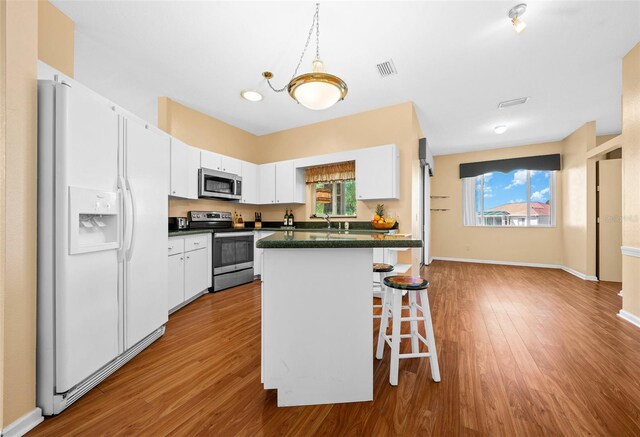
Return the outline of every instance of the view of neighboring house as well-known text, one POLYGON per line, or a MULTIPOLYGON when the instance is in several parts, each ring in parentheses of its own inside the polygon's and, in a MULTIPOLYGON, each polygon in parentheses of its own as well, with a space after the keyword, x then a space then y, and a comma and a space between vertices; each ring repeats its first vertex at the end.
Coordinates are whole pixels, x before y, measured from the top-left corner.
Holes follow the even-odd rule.
MULTIPOLYGON (((525 226, 527 218, 527 202, 517 202, 500 205, 484 212, 484 225, 495 226, 525 226)), ((542 225, 550 225, 551 208, 549 203, 531 202, 530 205, 529 217, 531 226, 542 225)))

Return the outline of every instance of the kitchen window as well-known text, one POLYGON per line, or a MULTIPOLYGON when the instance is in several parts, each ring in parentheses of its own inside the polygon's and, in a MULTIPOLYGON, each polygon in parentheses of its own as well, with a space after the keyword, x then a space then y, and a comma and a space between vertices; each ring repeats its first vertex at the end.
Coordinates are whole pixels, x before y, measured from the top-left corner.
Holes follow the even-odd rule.
POLYGON ((555 226, 555 180, 556 172, 548 170, 537 170, 517 169, 505 173, 496 171, 462 179, 463 189, 463 220, 465 226, 543 227, 555 226))
POLYGON ((356 216, 355 164, 355 160, 346 162, 336 163, 326 165, 307 168, 305 174, 306 182, 311 188, 311 193, 314 200, 312 212, 312 215, 321 216, 327 215, 337 217, 356 216))
POLYGON ((318 216, 323 216, 327 214, 330 216, 356 216, 356 206, 355 183, 354 179, 344 181, 336 181, 328 183, 315 183, 313 190, 314 205, 313 212, 318 216))

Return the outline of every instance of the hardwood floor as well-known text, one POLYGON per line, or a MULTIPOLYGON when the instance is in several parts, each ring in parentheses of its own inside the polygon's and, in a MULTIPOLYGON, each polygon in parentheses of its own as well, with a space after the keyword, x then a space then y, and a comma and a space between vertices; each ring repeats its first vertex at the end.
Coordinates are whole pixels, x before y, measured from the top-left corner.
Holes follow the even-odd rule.
MULTIPOLYGON (((214 435, 218 436, 337 435, 602 435, 623 436, 640 435, 640 329, 618 318, 620 283, 586 282, 559 270, 436 261, 422 272, 432 283, 429 291, 443 382, 432 382, 427 359, 401 360, 398 388, 388 385, 389 348, 381 362, 374 359, 375 394, 373 402, 302 407, 277 408, 275 391, 264 391, 260 382, 260 288, 257 282, 229 291, 206 295, 172 316, 161 339, 56 418, 48 418, 29 435, 214 435)), ((411 345, 403 342, 403 351, 411 345)))

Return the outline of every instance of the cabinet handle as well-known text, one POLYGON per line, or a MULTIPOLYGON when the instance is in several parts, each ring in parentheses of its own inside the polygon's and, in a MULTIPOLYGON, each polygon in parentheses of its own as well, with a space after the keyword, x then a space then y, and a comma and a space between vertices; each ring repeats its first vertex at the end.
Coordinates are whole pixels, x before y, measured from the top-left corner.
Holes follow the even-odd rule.
POLYGON ((190 259, 190 256, 185 257, 188 259, 190 259))
POLYGON ((173 246, 168 247, 169 250, 172 250, 173 248, 173 246))
POLYGON ((182 257, 180 257, 180 260, 184 260, 184 258, 182 257))
POLYGON ((173 189, 172 194, 175 194, 177 192, 174 190, 173 189))
POLYGON ((194 245, 198 245, 201 243, 198 242, 194 242, 194 245))

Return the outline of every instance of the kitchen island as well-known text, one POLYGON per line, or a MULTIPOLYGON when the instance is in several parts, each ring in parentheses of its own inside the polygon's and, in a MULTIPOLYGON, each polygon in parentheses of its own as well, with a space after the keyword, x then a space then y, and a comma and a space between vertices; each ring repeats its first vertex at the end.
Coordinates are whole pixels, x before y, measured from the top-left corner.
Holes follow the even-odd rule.
POLYGON ((316 232, 286 231, 276 233, 257 242, 257 247, 264 249, 262 276, 262 380, 265 389, 278 389, 278 406, 306 405, 366 401, 373 400, 373 358, 372 279, 373 248, 422 248, 422 241, 402 236, 377 233, 316 232))

